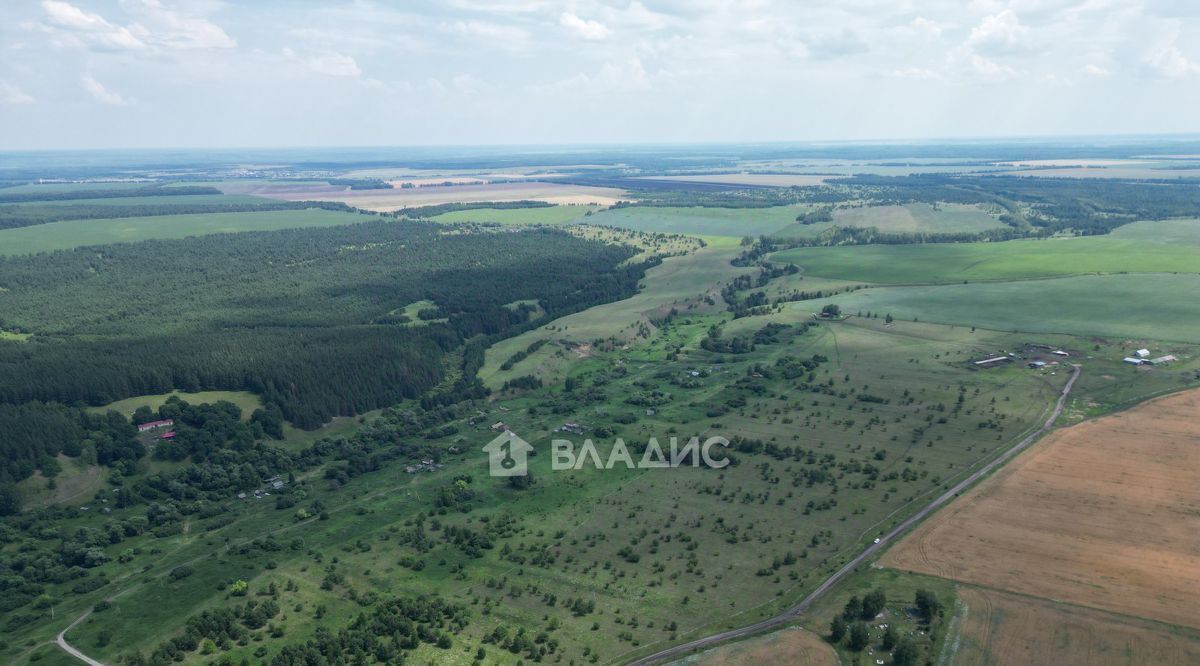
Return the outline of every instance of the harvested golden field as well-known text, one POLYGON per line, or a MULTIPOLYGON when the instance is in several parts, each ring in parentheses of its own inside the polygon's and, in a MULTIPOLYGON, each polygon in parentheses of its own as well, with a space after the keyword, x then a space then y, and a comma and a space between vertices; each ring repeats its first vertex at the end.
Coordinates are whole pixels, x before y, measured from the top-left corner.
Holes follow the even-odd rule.
POLYGON ((271 198, 300 201, 338 201, 367 210, 388 212, 405 208, 448 203, 463 203, 495 201, 535 200, 558 204, 595 204, 607 206, 628 198, 623 190, 570 184, 530 181, 526 182, 487 183, 472 182, 448 185, 428 185, 420 187, 364 190, 355 190, 323 184, 270 184, 243 192, 271 198))
POLYGON ((702 666, 756 666, 760 664, 785 664, 799 666, 836 666, 839 662, 838 656, 831 646, 815 634, 801 628, 789 628, 714 649, 681 661, 675 664, 694 664, 702 666))
POLYGON ((1059 430, 919 527, 880 561, 884 565, 1200 629, 1200 615, 1196 612, 1200 591, 1200 483, 1200 389, 1159 398, 1128 411, 1059 430))
POLYGON ((1159 666, 1181 666, 1200 663, 1200 634, 1193 631, 1083 608, 991 590, 964 587, 959 589, 960 603, 954 621, 958 623, 958 635, 946 651, 953 651, 952 663, 961 666, 1049 665, 1060 666, 1106 666, 1148 664, 1159 666))

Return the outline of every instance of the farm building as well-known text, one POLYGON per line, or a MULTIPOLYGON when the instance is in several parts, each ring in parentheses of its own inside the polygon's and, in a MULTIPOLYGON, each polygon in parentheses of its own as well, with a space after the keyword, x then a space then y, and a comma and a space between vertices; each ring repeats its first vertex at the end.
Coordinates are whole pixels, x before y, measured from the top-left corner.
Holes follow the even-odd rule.
POLYGON ((1065 357, 1069 356, 1069 353, 1065 351, 1061 350, 1055 350, 1051 352, 1052 354, 1060 356, 1065 357))
POLYGON ((165 433, 159 436, 159 439, 167 440, 168 439, 172 439, 176 436, 177 432, 173 430, 165 433))
POLYGON ((163 427, 169 427, 174 425, 173 419, 165 419, 161 420, 153 421, 140 424, 137 427, 139 433, 163 427))
POLYGON ((1047 364, 1043 361, 1032 361, 1028 363, 1028 367, 1034 369, 1039 369, 1044 368, 1047 364))
POLYGON ((1148 360, 1151 365, 1161 365, 1172 362, 1178 360, 1174 355, 1166 355, 1152 359, 1148 360))
POLYGON ((1147 349, 1140 349, 1135 352, 1135 355, 1139 358, 1148 358, 1151 352, 1147 349))
POLYGON ((977 366, 987 367, 1001 363, 1011 361, 1011 358, 1007 356, 997 356, 973 362, 977 366))
POLYGON ((1122 362, 1128 363, 1134 365, 1141 365, 1144 363, 1144 359, 1140 358, 1132 357, 1125 357, 1122 362))
POLYGON ((497 422, 490 427, 494 431, 501 432, 508 431, 509 427, 505 423, 501 422, 497 422))

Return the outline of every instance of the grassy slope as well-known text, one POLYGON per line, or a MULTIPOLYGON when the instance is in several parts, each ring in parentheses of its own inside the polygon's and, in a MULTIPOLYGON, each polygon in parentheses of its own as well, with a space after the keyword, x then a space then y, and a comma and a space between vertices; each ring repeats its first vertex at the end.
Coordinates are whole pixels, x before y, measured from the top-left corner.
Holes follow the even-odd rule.
POLYGON ((83 246, 156 239, 168 239, 211 234, 350 224, 369 220, 374 218, 359 214, 319 209, 281 211, 199 214, 66 221, 0 231, 0 255, 17 255, 73 248, 83 246))
POLYGON ((1012 279, 1100 272, 1200 272, 1200 220, 1143 222, 1123 227, 1107 236, 1042 240, 1022 240, 997 243, 846 246, 831 248, 800 248, 777 253, 772 258, 777 261, 796 263, 809 275, 881 283, 930 283, 1012 279))
POLYGON ((708 248, 687 256, 667 258, 661 265, 647 272, 643 290, 631 298, 600 306, 553 321, 544 326, 498 343, 487 350, 485 364, 479 374, 489 386, 497 387, 512 377, 531 374, 547 379, 558 376, 571 359, 581 354, 562 347, 557 341, 567 340, 576 343, 590 343, 596 340, 613 337, 628 339, 643 337, 653 330, 650 318, 664 316, 673 307, 685 310, 711 311, 715 308, 702 300, 706 294, 719 303, 720 284, 749 270, 730 266, 729 261, 737 253, 730 249, 708 248), (556 341, 546 345, 508 371, 499 370, 502 363, 540 338, 556 341))

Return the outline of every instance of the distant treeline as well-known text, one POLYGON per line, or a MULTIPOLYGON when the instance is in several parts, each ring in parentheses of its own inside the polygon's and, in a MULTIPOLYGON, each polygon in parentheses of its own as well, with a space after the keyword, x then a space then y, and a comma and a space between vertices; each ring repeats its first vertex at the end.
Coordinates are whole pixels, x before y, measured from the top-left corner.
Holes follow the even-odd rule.
POLYGON ((414 219, 421 219, 434 217, 446 213, 469 210, 492 209, 516 209, 552 207, 556 204, 543 201, 525 200, 517 201, 487 202, 473 202, 449 203, 407 208, 395 211, 393 215, 397 217, 406 217, 414 219))
POLYGON ((339 186, 346 186, 353 190, 394 189, 391 183, 378 179, 362 179, 334 178, 327 181, 330 185, 339 186))
POLYGON ((259 203, 189 203, 185 199, 178 203, 166 203, 92 206, 84 204, 14 204, 0 207, 0 229, 8 229, 70 220, 119 218, 214 213, 262 212, 284 210, 300 210, 312 208, 350 212, 362 212, 341 202, 319 201, 266 201, 259 203))
POLYGON ((0 193, 0 203, 25 203, 39 201, 58 201, 88 199, 132 198, 138 197, 157 196, 222 195, 221 191, 215 187, 190 185, 165 187, 157 185, 134 188, 88 189, 65 190, 42 192, 0 193))

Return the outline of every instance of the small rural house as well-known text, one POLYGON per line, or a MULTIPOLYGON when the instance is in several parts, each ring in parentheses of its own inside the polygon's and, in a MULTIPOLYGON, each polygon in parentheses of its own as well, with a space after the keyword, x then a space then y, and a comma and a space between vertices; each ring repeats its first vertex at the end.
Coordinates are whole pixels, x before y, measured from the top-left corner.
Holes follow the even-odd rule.
POLYGON ((173 419, 165 419, 161 420, 153 421, 140 424, 137 427, 139 433, 164 427, 169 427, 174 425, 173 419))

